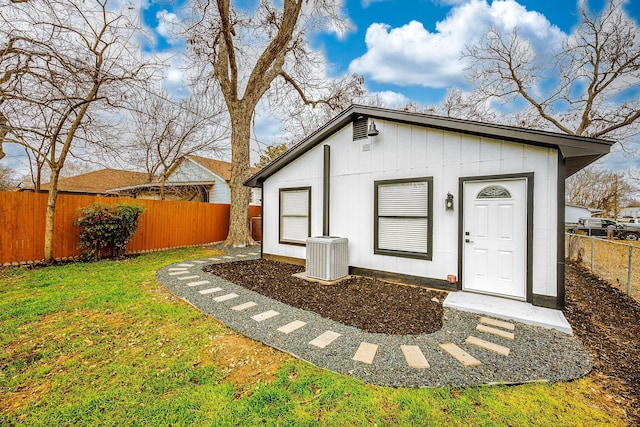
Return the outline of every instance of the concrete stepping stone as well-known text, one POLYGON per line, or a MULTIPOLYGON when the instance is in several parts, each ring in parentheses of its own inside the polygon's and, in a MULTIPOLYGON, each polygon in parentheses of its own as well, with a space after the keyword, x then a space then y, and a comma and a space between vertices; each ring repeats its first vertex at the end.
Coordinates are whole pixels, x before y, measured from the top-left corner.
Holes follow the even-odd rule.
POLYGON ((216 302, 221 302, 236 298, 240 295, 233 293, 229 293, 212 299, 216 302))
POLYGON ((193 264, 185 263, 180 263, 182 264, 177 264, 178 267, 191 267, 195 266, 193 264))
POLYGON ((416 369, 422 369, 429 368, 430 366, 424 355, 418 346, 410 345, 401 345, 400 347, 403 353, 409 367, 416 369))
POLYGON ((207 261, 199 260, 195 260, 191 262, 193 262, 199 264, 205 264, 206 262, 207 261))
POLYGON ((191 275, 193 276, 188 276, 180 277, 177 279, 183 281, 186 280, 191 280, 199 278, 201 276, 195 275, 191 275))
POLYGON ((330 344, 339 337, 341 336, 341 334, 328 330, 308 343, 319 348, 324 348, 330 344))
POLYGON ((361 343, 355 354, 352 359, 356 361, 359 361, 366 364, 372 364, 375 357, 378 349, 378 345, 370 343, 365 342, 361 342, 361 343))
POLYGON ((277 316, 281 313, 278 312, 273 310, 270 310, 251 316, 251 319, 255 320, 256 322, 260 322, 277 316))
POLYGON ((477 331, 488 333, 502 337, 510 340, 514 340, 514 337, 515 339, 514 333, 509 332, 499 329, 480 324, 476 326, 477 331))
POLYGON ((187 269, 187 267, 183 267, 177 268, 173 267, 175 268, 169 268, 168 271, 186 271, 187 269))
POLYGON ((191 274, 191 272, 186 270, 182 271, 178 271, 170 272, 167 274, 170 276, 174 276, 187 274, 191 274))
POLYGON ((278 328, 277 330, 286 334, 288 334, 296 330, 301 328, 306 325, 306 322, 300 321, 301 320, 296 320, 289 323, 278 328))
POLYGON ((507 347, 500 345, 478 338, 474 336, 470 336, 465 340, 465 344, 469 344, 477 346, 493 352, 501 355, 508 356, 511 350, 507 347))
POLYGON ((239 257, 247 257, 247 255, 241 254, 239 254, 235 256, 239 257))
POLYGON ((214 257, 213 258, 209 258, 209 260, 215 261, 219 261, 220 259, 221 258, 214 257))
POLYGON ((464 366, 476 366, 481 365, 480 361, 469 354, 455 344, 453 343, 443 343, 438 346, 445 351, 453 357, 460 363, 464 366))
POLYGON ((201 290, 198 292, 203 295, 204 295, 221 291, 222 289, 223 288, 215 287, 217 288, 213 288, 201 290))
POLYGON ((187 286, 192 287, 199 286, 207 284, 210 284, 210 281, 206 280, 201 280, 203 281, 199 281, 187 283, 187 286))
POLYGON ((260 254, 255 252, 251 252, 247 254, 250 255, 255 256, 260 254))
POLYGON ((512 323, 495 319, 486 317, 480 317, 480 322, 485 324, 491 326, 499 327, 504 329, 511 330, 511 331, 515 330, 515 325, 512 323))
POLYGON ((252 301, 250 301, 245 303, 231 307, 232 310, 237 311, 242 311, 253 307, 258 305, 258 304, 252 301))
POLYGON ((223 259, 232 259, 235 257, 233 256, 223 256, 223 259))

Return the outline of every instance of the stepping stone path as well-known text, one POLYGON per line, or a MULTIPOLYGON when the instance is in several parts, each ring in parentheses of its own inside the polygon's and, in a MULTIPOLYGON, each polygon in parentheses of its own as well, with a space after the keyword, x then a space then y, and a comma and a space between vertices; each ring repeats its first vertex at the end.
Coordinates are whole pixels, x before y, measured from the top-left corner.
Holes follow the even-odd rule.
POLYGON ((408 365, 412 368, 416 369, 420 369, 429 368, 430 366, 424 355, 418 346, 410 345, 401 345, 401 350, 403 353, 408 365))
MULTIPOLYGON (((509 356, 510 350, 507 346, 490 341, 490 339, 515 340, 515 325, 509 322, 481 316, 475 331, 488 335, 482 338, 471 335, 462 343, 447 342, 438 344, 438 348, 466 368, 472 368, 482 364, 482 351, 489 351, 505 357, 509 356), (478 349, 482 349, 475 355, 470 353, 478 349)), ((351 360, 371 366, 380 352, 393 350, 377 344, 361 341, 351 360)), ((419 345, 400 345, 400 349, 408 366, 412 369, 429 369, 430 365, 419 345)), ((188 270, 198 264, 204 264, 208 262, 203 260, 193 260, 194 264, 184 263, 167 269, 169 276, 181 276, 187 274, 191 275, 176 278, 182 281, 204 278, 188 270)), ((334 331, 326 330, 307 344, 321 350, 331 346, 335 341, 344 335, 334 331)), ((306 321, 294 320, 284 324, 274 324, 274 329, 284 334, 291 334, 296 331, 309 326, 306 321)), ((262 307, 267 310, 250 316, 255 322, 262 322, 269 319, 277 319, 280 313, 268 307, 262 307)), ((252 251, 251 253, 208 258, 209 261, 226 262, 233 259, 260 255, 252 251)), ((260 305, 253 301, 248 301, 228 308, 240 313, 260 305)), ((236 293, 229 293, 212 297, 212 300, 219 303, 241 297, 236 293)), ((224 291, 221 286, 197 291, 200 295, 206 296, 224 291)), ((200 280, 187 283, 188 287, 195 287, 210 284, 210 280, 200 280)))

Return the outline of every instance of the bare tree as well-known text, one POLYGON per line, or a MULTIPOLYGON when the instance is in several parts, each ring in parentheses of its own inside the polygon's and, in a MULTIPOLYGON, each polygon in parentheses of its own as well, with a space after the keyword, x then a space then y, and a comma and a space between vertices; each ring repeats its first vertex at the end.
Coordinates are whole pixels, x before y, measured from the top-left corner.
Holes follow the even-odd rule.
POLYGON ((225 134, 218 124, 223 118, 224 110, 214 97, 207 98, 195 93, 188 98, 173 100, 165 90, 153 91, 146 90, 141 92, 137 101, 138 109, 134 112, 133 127, 133 145, 128 147, 130 162, 138 165, 142 159, 149 183, 157 179, 160 183, 160 199, 165 200, 165 186, 168 176, 185 155, 200 153, 220 154, 226 148, 224 142, 225 134))
POLYGON ((7 4, 0 6, 0 87, 1 114, 5 122, 2 143, 15 143, 44 159, 50 171, 45 231, 45 261, 53 260, 53 235, 58 179, 71 150, 90 146, 99 142, 104 129, 100 125, 103 113, 118 106, 126 96, 127 84, 138 79, 144 79, 142 65, 130 43, 136 28, 125 14, 109 9, 108 0, 42 0, 7 4))
POLYGON ((636 189, 628 178, 624 174, 608 170, 599 169, 592 166, 584 169, 578 172, 567 179, 566 186, 566 201, 571 204, 604 210, 608 216, 617 218, 622 208, 633 200, 636 189))
POLYGON ((0 165, 0 190, 12 190, 17 187, 18 181, 15 176, 13 169, 0 165))
POLYGON ((587 2, 580 2, 580 24, 567 39, 560 50, 553 53, 554 46, 547 46, 552 55, 547 52, 536 52, 532 43, 521 36, 516 29, 508 36, 492 28, 476 46, 467 48, 463 56, 470 61, 471 79, 476 85, 478 98, 484 102, 498 99, 505 103, 523 101, 529 108, 521 112, 514 120, 517 124, 532 127, 553 129, 568 134, 596 137, 607 137, 621 141, 638 133, 638 124, 640 117, 640 100, 635 92, 640 82, 640 35, 636 23, 624 13, 621 0, 609 0, 601 13, 595 16, 587 7, 587 2))
POLYGON ((339 86, 320 84, 313 76, 318 75, 316 67, 322 58, 308 47, 305 39, 306 33, 318 28, 342 28, 343 22, 339 16, 339 2, 332 0, 284 0, 280 2, 261 0, 252 14, 244 8, 233 8, 230 0, 197 0, 195 4, 198 21, 190 27, 188 42, 192 53, 204 65, 204 69, 214 85, 218 87, 224 96, 231 123, 232 170, 230 183, 231 193, 231 215, 229 233, 225 244, 236 246, 244 246, 255 243, 251 237, 247 222, 250 193, 242 184, 250 175, 250 139, 252 119, 257 105, 267 92, 286 87, 294 92, 304 103, 312 106, 325 105, 336 109, 344 100, 343 94, 336 90, 339 86))

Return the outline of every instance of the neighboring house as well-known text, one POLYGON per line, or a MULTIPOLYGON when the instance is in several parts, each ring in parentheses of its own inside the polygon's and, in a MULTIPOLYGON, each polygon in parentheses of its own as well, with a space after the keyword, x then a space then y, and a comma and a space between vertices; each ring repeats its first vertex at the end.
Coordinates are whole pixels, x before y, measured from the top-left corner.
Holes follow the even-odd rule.
MULTIPOLYGON (((109 191, 112 188, 125 186, 138 185, 147 181, 147 174, 138 172, 114 169, 102 169, 70 177, 60 178, 58 182, 58 192, 65 194, 77 194, 110 196, 115 195, 109 191)), ((41 192, 49 192, 49 183, 41 184, 41 192)), ((34 191, 33 187, 23 187, 21 191, 34 191)))
POLYGON ((613 142, 594 139, 371 107, 351 106, 312 135, 306 138, 248 180, 245 185, 263 189, 263 229, 262 252, 264 258, 303 263, 306 258, 306 237, 323 235, 348 238, 349 272, 453 290, 493 295, 528 302, 536 306, 560 308, 564 305, 564 179, 607 153, 613 142))
MULTIPOLYGON (((231 163, 223 161, 192 155, 184 155, 169 172, 165 185, 165 200, 184 200, 226 204, 230 203, 230 192, 229 181, 231 177, 231 163)), ((160 199, 160 183, 155 179, 154 182, 110 188, 111 192, 136 198, 155 199, 160 199)), ((261 189, 252 189, 251 196, 251 205, 261 205, 261 189)), ((251 169, 255 173, 258 169, 251 169)))
POLYGON ((569 204, 565 204, 565 223, 577 223, 580 218, 587 218, 601 214, 605 211, 602 210, 569 204))
POLYGON ((621 209, 619 216, 623 218, 640 218, 640 206, 636 205, 631 205, 621 209))

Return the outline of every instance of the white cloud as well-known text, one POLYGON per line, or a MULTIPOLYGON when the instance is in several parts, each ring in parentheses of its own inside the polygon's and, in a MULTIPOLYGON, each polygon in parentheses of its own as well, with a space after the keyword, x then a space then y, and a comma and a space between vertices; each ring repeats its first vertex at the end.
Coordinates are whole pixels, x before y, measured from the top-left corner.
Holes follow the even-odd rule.
POLYGON ((352 61, 349 68, 350 72, 362 74, 377 82, 391 83, 402 86, 417 85, 426 87, 441 88, 463 83, 465 63, 460 56, 465 47, 474 45, 491 26, 507 33, 511 32, 516 26, 522 36, 531 40, 534 46, 558 46, 566 36, 555 26, 551 25, 543 15, 534 11, 527 11, 525 7, 512 0, 495 0, 489 5, 486 0, 471 0, 452 9, 444 20, 437 22, 435 32, 429 32, 419 21, 412 21, 400 27, 393 28, 383 23, 374 23, 368 28, 365 39, 368 50, 364 55, 352 61))
POLYGON ((389 0, 361 0, 362 7, 365 9, 369 7, 371 4, 376 3, 387 1, 389 0))
POLYGON ((412 101, 407 97, 404 94, 392 91, 382 91, 378 92, 374 92, 370 93, 370 97, 378 98, 383 102, 384 107, 391 108, 401 108, 409 104, 412 101))
POLYGON ((175 45, 182 39, 176 35, 176 29, 182 27, 181 19, 174 13, 170 12, 166 10, 161 11, 157 12, 156 16, 158 20, 158 24, 155 30, 158 34, 165 38, 170 44, 175 45))

